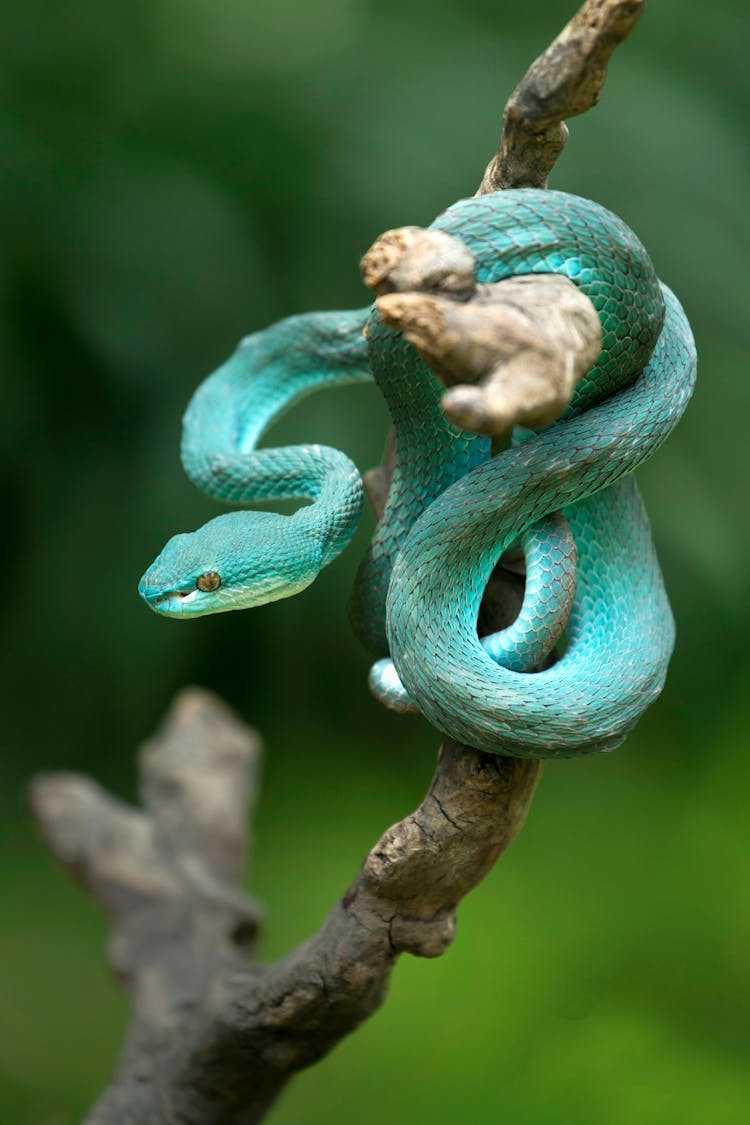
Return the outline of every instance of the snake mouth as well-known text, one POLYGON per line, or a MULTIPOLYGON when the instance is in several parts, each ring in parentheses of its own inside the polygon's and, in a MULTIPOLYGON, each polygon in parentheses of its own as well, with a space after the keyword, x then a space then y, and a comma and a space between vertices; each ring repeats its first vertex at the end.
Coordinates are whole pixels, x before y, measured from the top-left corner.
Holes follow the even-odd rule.
POLYGON ((195 603, 199 601, 201 592, 197 588, 165 590, 161 588, 150 587, 141 581, 138 590, 139 594, 152 610, 160 614, 175 617, 186 616, 190 613, 195 603))
POLYGON ((171 591, 165 594, 158 596, 155 600, 156 605, 164 601, 175 601, 179 604, 185 605, 197 599, 199 592, 196 588, 188 592, 178 591, 171 591))
POLYGON ((178 591, 171 591, 157 596, 153 602, 154 608, 168 610, 174 608, 181 610, 198 599, 199 592, 196 588, 188 592, 178 591))
POLYGON ((270 574, 251 583, 222 585, 218 590, 210 592, 201 591, 193 584, 169 588, 146 580, 146 575, 138 585, 139 595, 153 611, 161 616, 185 619, 243 608, 251 608, 289 597, 306 588, 313 580, 316 574, 306 574, 296 581, 290 581, 288 577, 275 574, 270 574))

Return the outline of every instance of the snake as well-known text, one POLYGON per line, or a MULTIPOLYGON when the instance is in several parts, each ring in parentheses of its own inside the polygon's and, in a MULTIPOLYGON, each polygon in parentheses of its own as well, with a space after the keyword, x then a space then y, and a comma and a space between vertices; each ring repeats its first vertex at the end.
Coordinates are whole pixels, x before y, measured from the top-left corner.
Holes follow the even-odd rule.
POLYGON ((395 431, 396 459, 390 491, 350 597, 349 616, 359 639, 377 656, 370 683, 379 700, 397 710, 417 710, 445 736, 488 753, 535 758, 573 757, 617 747, 662 689, 674 643, 674 624, 646 513, 632 473, 666 440, 687 406, 696 378, 696 351, 687 317, 672 291, 660 282, 643 244, 623 221, 598 203, 561 191, 522 187, 459 200, 438 216, 431 227, 461 240, 474 256, 477 282, 488 284, 519 276, 550 273, 566 276, 591 300, 602 325, 602 353, 577 385, 567 411, 555 422, 537 430, 516 430, 509 448, 494 453, 489 437, 457 428, 441 409, 442 384, 403 335, 382 322, 376 307, 291 316, 243 339, 231 357, 197 387, 184 416, 180 456, 189 479, 217 502, 243 504, 284 499, 304 501, 292 514, 242 509, 220 514, 195 532, 173 535, 141 580, 138 592, 159 615, 181 619, 258 605, 299 593, 344 550, 354 534, 363 504, 362 478, 348 455, 319 443, 259 449, 267 428, 302 397, 321 388, 374 381, 387 402, 395 431), (526 586, 519 617, 509 627, 483 639, 476 633, 480 603, 495 566, 509 548, 520 545, 526 559, 526 586), (562 637, 564 649, 552 665, 538 670, 539 662, 562 637))

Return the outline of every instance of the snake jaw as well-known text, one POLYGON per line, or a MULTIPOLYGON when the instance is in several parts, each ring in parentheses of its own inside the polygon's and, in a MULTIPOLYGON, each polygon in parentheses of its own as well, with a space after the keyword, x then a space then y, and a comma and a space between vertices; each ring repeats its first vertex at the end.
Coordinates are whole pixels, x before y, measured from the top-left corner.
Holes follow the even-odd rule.
POLYGON ((253 608, 292 596, 308 586, 312 579, 297 583, 276 583, 259 591, 257 587, 238 587, 232 590, 208 594, 195 590, 185 593, 170 591, 162 593, 144 592, 139 586, 139 592, 150 608, 160 616, 178 619, 188 619, 241 609, 253 608))
POLYGON ((307 586, 310 582, 294 583, 277 581, 247 586, 223 587, 214 592, 204 592, 195 587, 168 590, 150 587, 142 580, 138 587, 139 593, 150 608, 161 616, 179 619, 186 619, 244 608, 252 608, 291 596, 307 586))
POLYGON ((201 592, 194 586, 189 588, 166 590, 162 587, 148 585, 146 575, 138 585, 138 591, 140 595, 150 608, 160 615, 172 617, 185 617, 194 615, 186 610, 200 600, 201 592))

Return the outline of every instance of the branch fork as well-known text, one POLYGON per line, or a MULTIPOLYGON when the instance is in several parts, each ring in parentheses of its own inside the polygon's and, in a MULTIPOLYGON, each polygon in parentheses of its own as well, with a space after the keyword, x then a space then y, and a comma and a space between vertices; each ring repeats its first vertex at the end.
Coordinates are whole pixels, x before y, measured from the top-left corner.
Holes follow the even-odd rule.
POLYGON ((70 775, 41 776, 32 784, 29 802, 49 847, 62 865, 85 887, 110 918, 109 961, 131 999, 132 1018, 117 1074, 87 1119, 88 1125, 179 1121, 188 1125, 230 1125, 260 1121, 291 1075, 321 1057, 381 1005, 396 958, 403 952, 425 957, 439 956, 454 939, 457 902, 485 876, 522 826, 542 764, 487 755, 445 740, 432 784, 420 807, 384 834, 317 934, 277 964, 263 967, 250 959, 261 911, 238 884, 247 843, 248 806, 255 800, 260 752, 259 738, 210 693, 190 688, 178 696, 161 730, 139 753, 142 810, 118 802, 86 778, 70 775))

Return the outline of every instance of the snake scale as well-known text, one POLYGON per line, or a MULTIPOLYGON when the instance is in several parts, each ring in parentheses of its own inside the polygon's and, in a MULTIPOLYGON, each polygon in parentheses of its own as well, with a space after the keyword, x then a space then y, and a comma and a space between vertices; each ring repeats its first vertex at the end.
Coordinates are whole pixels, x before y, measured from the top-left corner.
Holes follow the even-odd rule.
POLYGON ((489 438, 457 429, 440 409, 442 386, 411 345, 371 308, 291 317, 244 339, 227 362, 203 382, 190 403, 183 423, 182 460, 190 479, 212 498, 233 504, 293 497, 313 501, 290 515, 242 510, 220 515, 194 533, 172 537, 140 582, 140 594, 161 615, 183 618, 261 604, 302 591, 349 543, 362 508, 363 490, 358 470, 342 452, 320 445, 257 449, 265 429, 296 400, 318 388, 374 379, 390 409, 396 436, 396 467, 386 506, 355 584, 349 613, 359 638, 380 657, 370 680, 376 695, 395 709, 417 709, 444 734, 484 751, 524 757, 568 757, 616 747, 661 690, 674 641, 673 623, 647 519, 631 472, 656 450, 682 415, 694 385, 696 362, 692 333, 678 301, 657 277, 642 244, 623 222, 598 204, 564 192, 520 188, 457 201, 432 226, 460 239, 474 255, 477 279, 485 284, 523 275, 554 272, 570 279, 590 298, 601 320, 603 345, 598 360, 577 387, 564 417, 539 431, 517 432, 511 447, 493 456, 489 438), (528 569, 524 600, 517 622, 489 638, 477 637, 478 606, 493 569, 507 547, 521 543, 528 569), (532 672, 568 624, 564 655, 543 671, 532 672))

